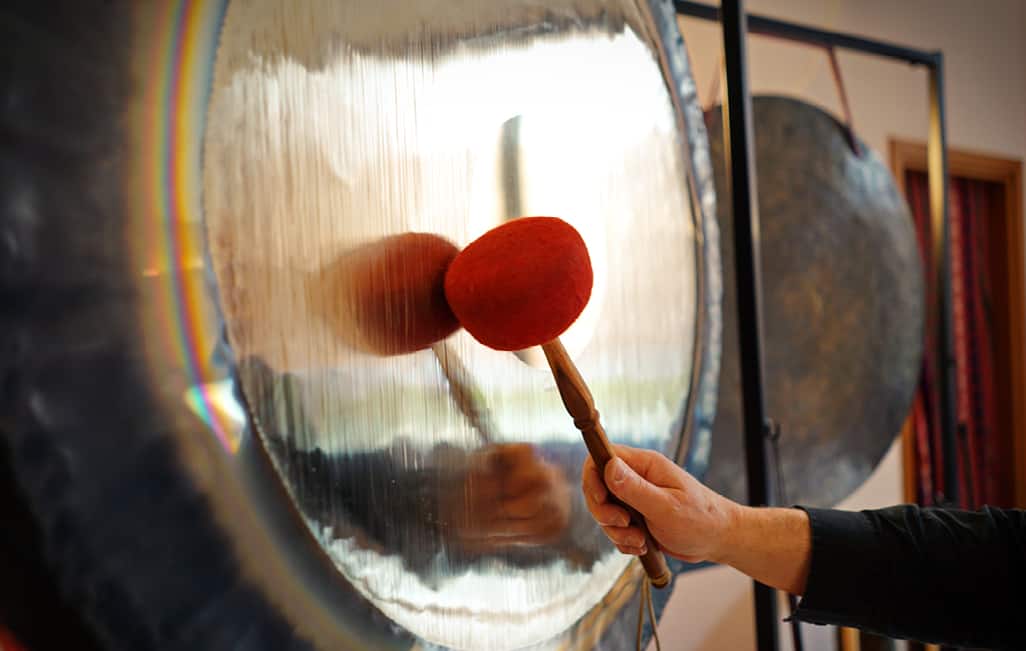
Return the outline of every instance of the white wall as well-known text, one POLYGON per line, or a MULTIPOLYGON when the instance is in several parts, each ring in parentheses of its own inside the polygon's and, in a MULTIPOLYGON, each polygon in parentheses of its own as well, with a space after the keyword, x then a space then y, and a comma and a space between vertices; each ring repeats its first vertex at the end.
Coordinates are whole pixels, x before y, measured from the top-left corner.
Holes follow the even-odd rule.
MULTIPOLYGON (((948 145, 1022 160, 1026 156, 1026 0, 747 0, 748 12, 945 53, 948 145)), ((665 649, 707 651, 754 649, 755 645, 750 581, 728 568, 712 568, 690 573, 678 580, 659 628, 665 649)), ((889 138, 926 141, 928 124, 928 76, 923 69, 876 57, 840 51, 838 56, 858 134, 887 161, 889 138)), ((752 92, 793 95, 841 115, 836 90, 824 51, 754 35, 749 41, 749 73, 752 92)), ((682 20, 682 28, 704 103, 721 55, 720 24, 690 18, 682 20)), ((868 481, 840 506, 853 509, 877 507, 902 501, 901 448, 897 442, 868 481)), ((831 629, 806 626, 806 649, 835 649, 831 629)), ((781 636, 784 650, 790 648, 787 634, 781 636)))

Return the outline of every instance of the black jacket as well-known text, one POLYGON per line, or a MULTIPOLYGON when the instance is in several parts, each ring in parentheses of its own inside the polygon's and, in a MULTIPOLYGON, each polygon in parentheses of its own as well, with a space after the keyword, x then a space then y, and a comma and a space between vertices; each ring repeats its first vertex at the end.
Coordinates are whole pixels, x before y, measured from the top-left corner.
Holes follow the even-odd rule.
POLYGON ((856 627, 890 637, 909 638, 927 642, 999 649, 1026 649, 1026 511, 988 508, 973 512, 924 508, 909 505, 859 512, 807 508, 812 529, 812 550, 806 591, 794 616, 806 622, 856 627))

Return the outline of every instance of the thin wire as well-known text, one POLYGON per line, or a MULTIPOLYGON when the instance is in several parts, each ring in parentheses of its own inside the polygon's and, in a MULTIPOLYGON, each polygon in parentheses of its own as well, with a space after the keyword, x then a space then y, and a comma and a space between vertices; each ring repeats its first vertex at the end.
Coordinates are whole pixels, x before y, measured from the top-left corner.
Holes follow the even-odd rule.
POLYGON ((635 645, 636 651, 642 651, 642 645, 643 619, 645 611, 644 607, 645 593, 645 589, 648 585, 648 581, 647 577, 642 577, 642 594, 639 599, 639 605, 637 618, 636 635, 636 643, 635 645))
POLYGON ((661 643, 659 637, 656 618, 652 596, 651 586, 647 580, 645 583, 645 602, 646 602, 652 628, 652 633, 656 646, 657 651, 661 651, 661 643))
POLYGON ((649 620, 651 624, 653 640, 655 641, 656 651, 661 651, 661 643, 659 638, 650 582, 647 577, 642 579, 642 591, 639 601, 636 634, 636 651, 643 651, 642 646, 642 638, 645 614, 647 612, 649 620))

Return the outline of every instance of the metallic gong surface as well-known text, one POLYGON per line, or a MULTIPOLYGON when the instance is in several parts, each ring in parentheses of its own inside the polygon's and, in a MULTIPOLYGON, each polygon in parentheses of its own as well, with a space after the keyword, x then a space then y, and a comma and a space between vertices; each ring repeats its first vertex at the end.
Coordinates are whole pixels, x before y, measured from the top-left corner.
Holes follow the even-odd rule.
POLYGON ((453 648, 622 649, 633 646, 641 571, 609 548, 581 508, 575 479, 584 449, 533 354, 495 355, 458 334, 434 350, 383 359, 349 346, 344 323, 324 318, 338 302, 322 278, 349 249, 410 228, 437 232, 460 244, 506 218, 529 212, 557 213, 582 229, 599 267, 595 303, 566 341, 594 388, 612 437, 667 451, 698 473, 706 466, 718 375, 720 274, 708 140, 670 1, 244 2, 173 0, 49 5, 13 0, 0 9, 0 47, 9 61, 0 89, 0 130, 12 137, 0 153, 0 286, 15 308, 1 315, 0 465, 7 460, 56 585, 105 647, 126 649, 393 650, 453 648))
MULTIPOLYGON (((765 96, 752 98, 761 234, 765 397, 767 416, 781 425, 780 453, 787 503, 821 506, 835 505, 868 478, 900 430, 912 398, 920 367, 924 321, 924 294, 921 264, 911 216, 887 168, 872 149, 860 142, 861 156, 854 155, 837 120, 818 108, 791 98, 765 96)), ((732 241, 723 238, 724 297, 723 364, 707 484, 737 500, 746 499, 732 241)), ((720 200, 718 215, 723 232, 732 233, 730 203, 723 173, 722 117, 718 108, 706 114, 720 200)))
POLYGON ((432 349, 388 357, 361 347, 346 318, 362 308, 331 292, 347 252, 403 232, 435 232, 461 247, 504 220, 530 214, 560 216, 583 233, 595 269, 595 288, 589 306, 563 339, 590 385, 611 439, 679 456, 699 472, 706 453, 718 354, 718 264, 715 226, 702 219, 713 203, 707 150, 684 54, 663 45, 673 14, 666 2, 582 0, 547 3, 485 0, 451 5, 434 2, 284 2, 240 0, 228 4, 217 48, 203 141, 202 208, 207 255, 243 400, 276 473, 308 530, 346 583, 388 619, 426 644, 463 649, 581 644, 580 625, 610 616, 602 603, 618 592, 631 562, 608 543, 585 512, 578 485, 584 448, 544 366, 530 350, 515 354, 487 350, 462 330, 432 349), (459 366, 488 427, 475 426, 455 396, 446 367, 459 366))

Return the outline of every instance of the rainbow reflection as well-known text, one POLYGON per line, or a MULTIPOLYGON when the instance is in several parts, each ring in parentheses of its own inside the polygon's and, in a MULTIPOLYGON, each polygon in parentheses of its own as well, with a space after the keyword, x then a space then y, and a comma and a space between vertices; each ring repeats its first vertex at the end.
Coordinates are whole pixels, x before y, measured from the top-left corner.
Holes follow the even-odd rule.
POLYGON ((219 373, 212 356, 220 333, 219 317, 206 264, 202 213, 201 174, 203 132, 217 46, 217 42, 228 0, 179 0, 171 2, 136 3, 137 60, 135 65, 136 99, 130 113, 132 140, 129 214, 133 216, 131 247, 142 276, 144 313, 142 317, 150 350, 175 377, 158 378, 161 383, 177 385, 184 403, 208 426, 226 451, 238 451, 244 418, 231 390, 226 390, 223 369, 219 373))

